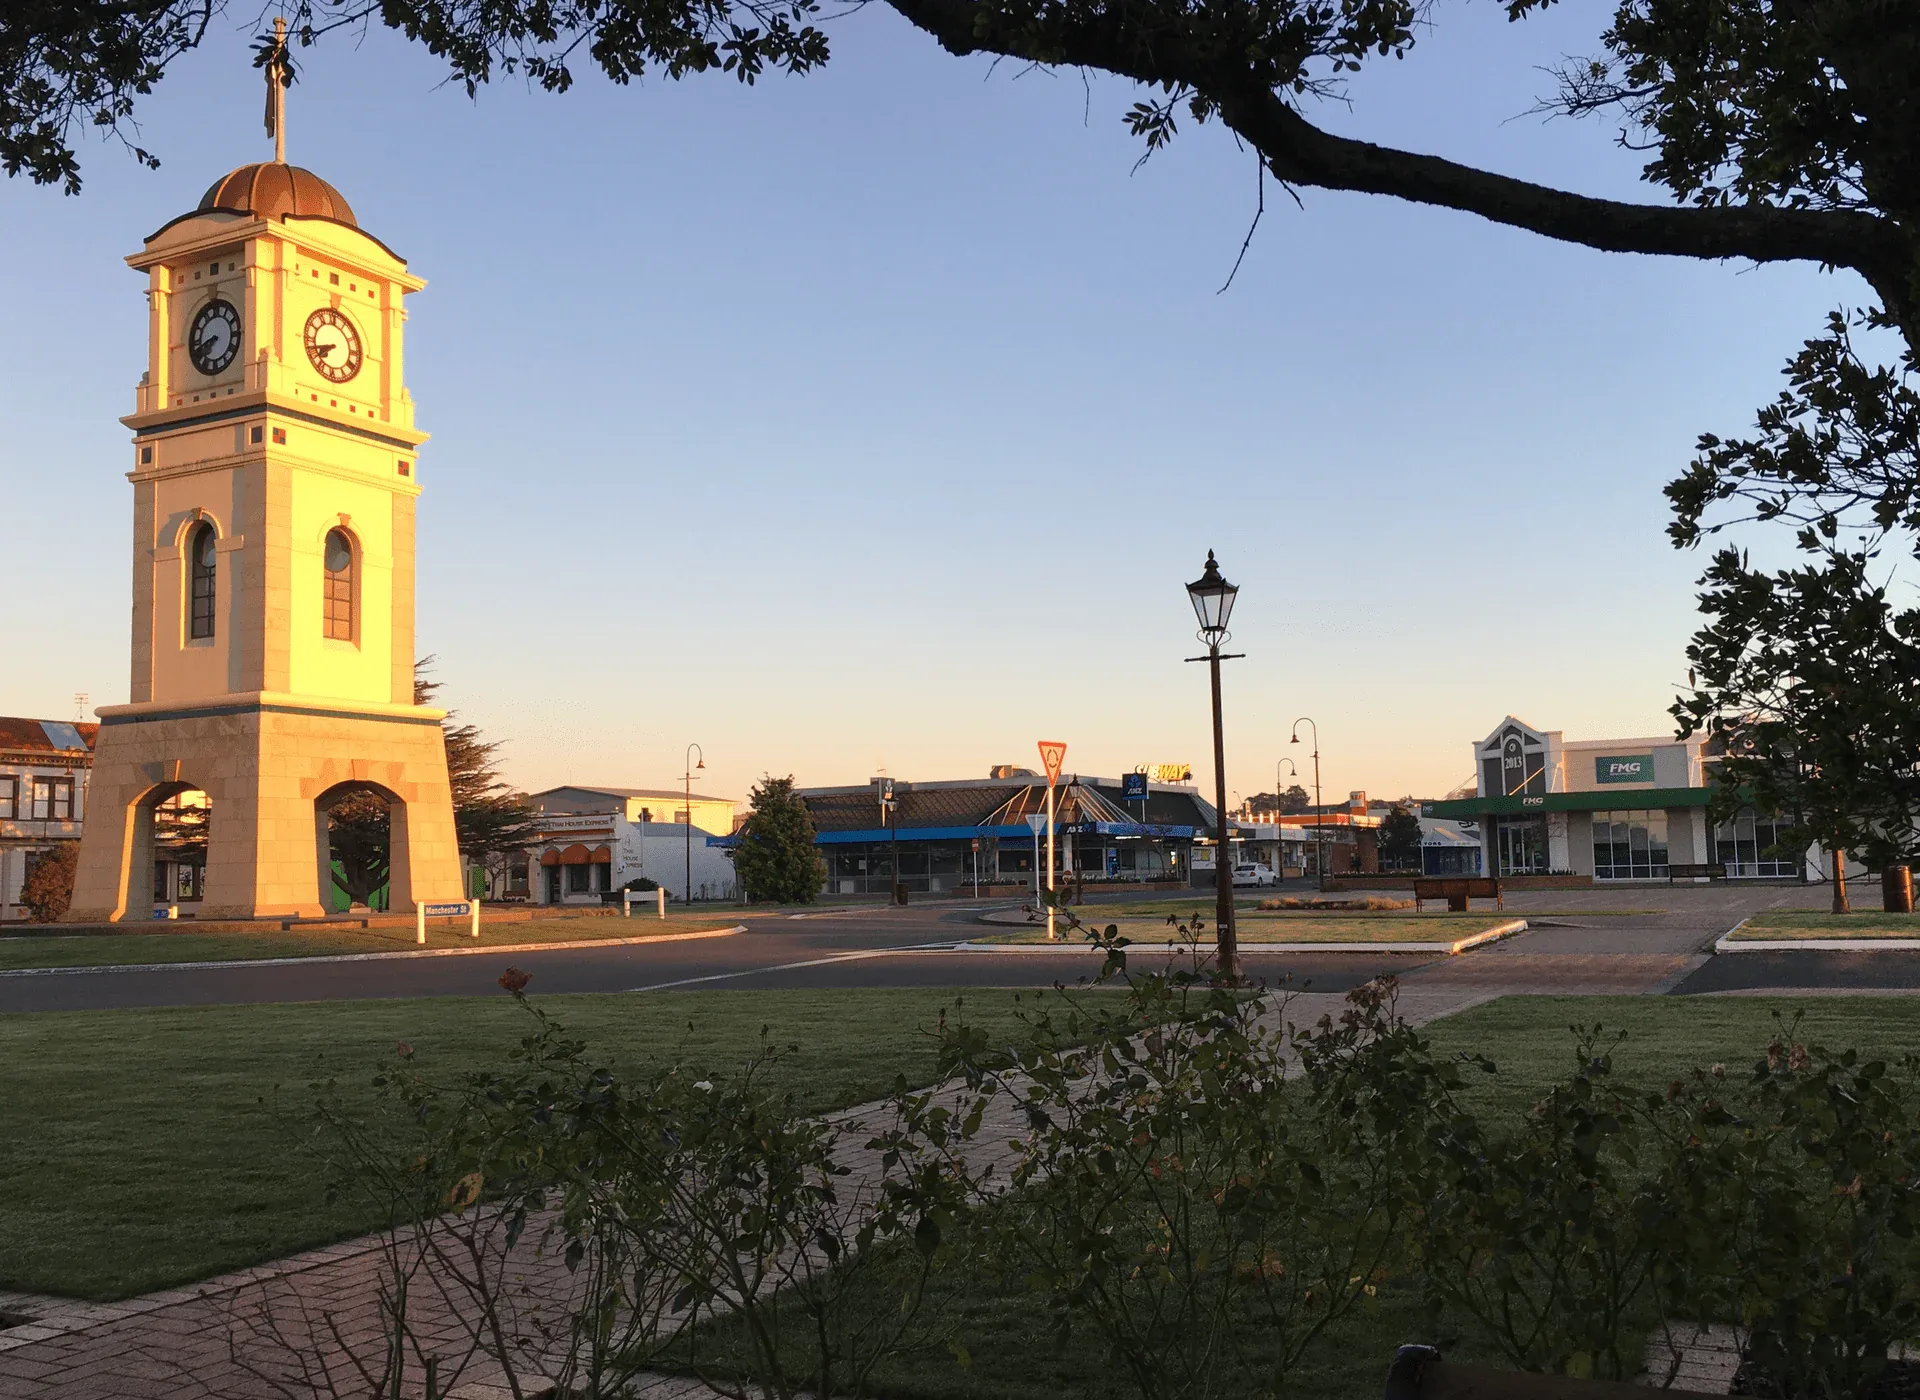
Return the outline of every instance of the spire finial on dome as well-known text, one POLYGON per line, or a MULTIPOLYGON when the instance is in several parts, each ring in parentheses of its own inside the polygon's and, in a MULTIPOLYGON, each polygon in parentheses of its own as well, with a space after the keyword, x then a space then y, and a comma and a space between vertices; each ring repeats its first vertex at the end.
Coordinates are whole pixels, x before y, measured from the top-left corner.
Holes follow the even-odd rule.
POLYGON ((286 25, 284 17, 275 16, 273 40, 260 44, 261 54, 255 61, 266 70, 267 98, 265 114, 265 129, 275 140, 275 164, 285 164, 285 91, 292 81, 292 66, 286 53, 286 25))

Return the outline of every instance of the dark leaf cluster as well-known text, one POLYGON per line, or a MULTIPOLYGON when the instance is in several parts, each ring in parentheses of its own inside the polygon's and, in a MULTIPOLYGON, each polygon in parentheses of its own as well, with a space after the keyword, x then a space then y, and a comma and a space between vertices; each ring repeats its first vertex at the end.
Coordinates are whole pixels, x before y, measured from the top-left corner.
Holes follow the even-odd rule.
POLYGON ((1717 805, 1723 819, 1745 804, 1784 817, 1792 845, 1864 852, 1876 865, 1906 859, 1916 851, 1920 810, 1920 610, 1895 608, 1885 585, 1871 580, 1869 555, 1836 551, 1804 566, 1768 572, 1754 569, 1746 555, 1730 546, 1715 553, 1705 577, 1702 609, 1710 619, 1688 645, 1695 686, 1672 707, 1683 734, 1705 733, 1719 755, 1717 805))
MULTIPOLYGON (((73 143, 78 133, 91 129, 125 139, 137 98, 150 93, 171 62, 200 42, 220 0, 10 0, 0 8, 0 163, 9 175, 26 174, 38 184, 62 184, 69 193, 77 193, 82 182, 73 143)), ((159 163, 151 153, 127 141, 134 158, 153 168, 159 163)))

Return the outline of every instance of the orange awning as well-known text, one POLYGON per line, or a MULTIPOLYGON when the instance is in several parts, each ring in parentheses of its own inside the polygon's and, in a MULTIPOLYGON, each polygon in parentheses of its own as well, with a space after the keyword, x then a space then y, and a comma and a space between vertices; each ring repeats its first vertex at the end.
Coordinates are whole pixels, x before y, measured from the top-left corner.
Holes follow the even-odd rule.
POLYGON ((591 863, 591 858, 587 847, 577 843, 566 848, 560 855, 560 863, 568 865, 587 864, 591 863))

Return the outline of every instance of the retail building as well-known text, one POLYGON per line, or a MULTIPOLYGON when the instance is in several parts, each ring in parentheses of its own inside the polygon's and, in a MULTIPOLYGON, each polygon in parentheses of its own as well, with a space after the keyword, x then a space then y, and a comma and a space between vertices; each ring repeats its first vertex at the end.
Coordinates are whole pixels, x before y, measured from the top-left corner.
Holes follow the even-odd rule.
MULTIPOLYGON (((880 778, 859 786, 801 789, 827 869, 827 894, 886 893, 896 879, 910 892, 937 893, 1032 881, 1045 863, 1044 819, 1037 833, 1027 819, 1047 813, 1047 787, 1043 777, 1001 768, 999 777, 910 783, 880 778)), ((1122 779, 1062 777, 1055 792, 1055 880, 1101 883, 1188 881, 1194 840, 1215 823, 1214 809, 1190 785, 1153 782, 1138 773, 1122 779)))
POLYGON ((537 904, 596 904, 634 880, 645 879, 666 888, 674 899, 723 899, 738 893, 730 857, 713 843, 733 831, 735 801, 681 791, 568 785, 533 794, 528 798, 540 817, 525 863, 509 866, 496 898, 527 898, 537 904))
POLYGON ((1603 882, 1669 879, 1672 865, 1721 865, 1730 879, 1798 877, 1799 858, 1774 850, 1777 825, 1769 816, 1746 811, 1730 822, 1715 823, 1709 813, 1714 756, 1701 738, 1650 737, 1573 741, 1510 716, 1472 747, 1477 795, 1424 804, 1422 816, 1477 822, 1487 868, 1503 875, 1575 875, 1603 882))

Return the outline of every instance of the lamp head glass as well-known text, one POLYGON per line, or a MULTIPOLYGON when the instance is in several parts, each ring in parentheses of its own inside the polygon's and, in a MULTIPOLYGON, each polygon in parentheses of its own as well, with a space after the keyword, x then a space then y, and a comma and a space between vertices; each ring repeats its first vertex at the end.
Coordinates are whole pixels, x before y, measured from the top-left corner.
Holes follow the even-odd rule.
POLYGON ((1189 584, 1187 589, 1202 631, 1214 640, 1226 631, 1238 590, 1223 577, 1213 553, 1210 549, 1202 577, 1189 584))

